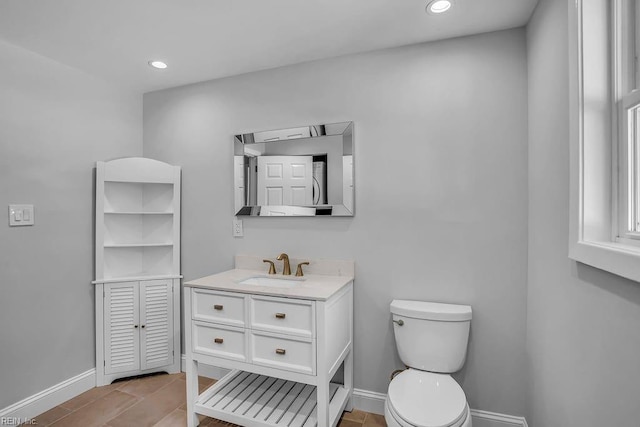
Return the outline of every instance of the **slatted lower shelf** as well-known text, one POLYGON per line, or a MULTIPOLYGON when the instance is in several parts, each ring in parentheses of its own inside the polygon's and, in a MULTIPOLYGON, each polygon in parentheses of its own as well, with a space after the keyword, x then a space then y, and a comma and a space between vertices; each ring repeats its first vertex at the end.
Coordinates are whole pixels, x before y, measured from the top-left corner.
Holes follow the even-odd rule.
MULTIPOLYGON (((261 426, 296 427, 318 427, 316 386, 276 378, 238 370, 234 370, 210 388, 201 394, 195 406, 195 412, 214 418, 248 427, 261 426)), ((330 400, 329 411, 330 425, 335 425, 345 406, 349 392, 341 385, 330 382, 330 400)))

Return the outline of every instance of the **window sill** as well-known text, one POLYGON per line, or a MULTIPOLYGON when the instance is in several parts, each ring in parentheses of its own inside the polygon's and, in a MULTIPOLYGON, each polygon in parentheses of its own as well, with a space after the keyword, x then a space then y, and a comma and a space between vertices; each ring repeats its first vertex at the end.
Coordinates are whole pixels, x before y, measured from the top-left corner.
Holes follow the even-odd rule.
POLYGON ((635 246, 612 242, 578 241, 570 246, 569 257, 574 260, 609 272, 635 281, 640 282, 640 248, 635 246))

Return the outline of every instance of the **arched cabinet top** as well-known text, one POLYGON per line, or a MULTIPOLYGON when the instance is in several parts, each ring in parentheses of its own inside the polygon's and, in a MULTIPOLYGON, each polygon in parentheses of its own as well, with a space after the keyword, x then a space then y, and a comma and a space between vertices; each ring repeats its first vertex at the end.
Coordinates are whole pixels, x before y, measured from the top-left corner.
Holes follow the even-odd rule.
POLYGON ((176 183, 180 173, 180 167, 171 165, 157 160, 140 157, 130 157, 117 159, 105 162, 97 162, 98 173, 102 176, 105 181, 126 182, 172 183, 176 183))

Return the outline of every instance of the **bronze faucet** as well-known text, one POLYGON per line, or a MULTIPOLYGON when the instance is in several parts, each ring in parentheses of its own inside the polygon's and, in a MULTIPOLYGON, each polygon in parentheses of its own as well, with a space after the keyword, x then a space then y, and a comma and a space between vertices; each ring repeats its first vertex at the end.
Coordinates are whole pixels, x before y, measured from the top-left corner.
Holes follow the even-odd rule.
POLYGON ((283 275, 291 275, 291 272, 289 258, 287 254, 286 253, 282 253, 275 259, 282 261, 283 261, 283 275))

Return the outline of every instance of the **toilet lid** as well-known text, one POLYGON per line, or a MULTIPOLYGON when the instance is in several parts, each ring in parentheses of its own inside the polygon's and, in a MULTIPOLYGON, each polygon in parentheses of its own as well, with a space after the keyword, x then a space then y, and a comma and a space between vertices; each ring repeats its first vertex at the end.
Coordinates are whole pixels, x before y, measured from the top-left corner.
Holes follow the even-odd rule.
POLYGON ((388 400, 393 408, 395 413, 408 423, 414 426, 427 427, 448 427, 454 425, 464 417, 467 406, 466 397, 463 390, 452 377, 448 375, 408 369, 396 376, 391 382, 388 392, 388 400))

